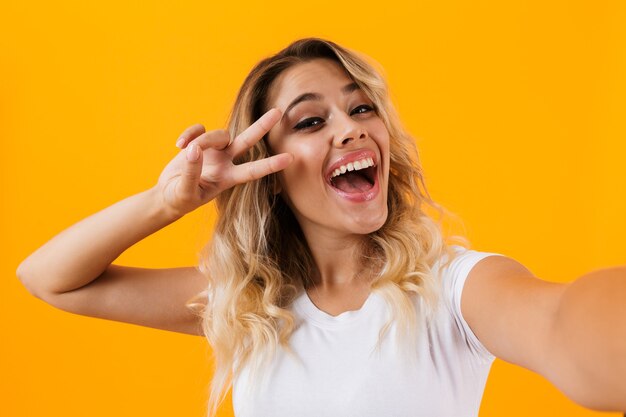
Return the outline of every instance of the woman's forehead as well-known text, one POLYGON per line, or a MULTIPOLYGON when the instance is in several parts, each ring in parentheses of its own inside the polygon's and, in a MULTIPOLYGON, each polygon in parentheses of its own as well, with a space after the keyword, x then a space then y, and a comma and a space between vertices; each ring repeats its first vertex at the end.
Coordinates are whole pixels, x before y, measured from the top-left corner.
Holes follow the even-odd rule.
POLYGON ((277 107, 284 110, 288 103, 299 95, 306 93, 313 93, 324 95, 324 91, 332 91, 343 88, 346 84, 350 84, 352 80, 344 68, 338 63, 329 59, 321 58, 311 61, 297 64, 286 70, 277 77, 272 86, 270 93, 269 107, 277 107))

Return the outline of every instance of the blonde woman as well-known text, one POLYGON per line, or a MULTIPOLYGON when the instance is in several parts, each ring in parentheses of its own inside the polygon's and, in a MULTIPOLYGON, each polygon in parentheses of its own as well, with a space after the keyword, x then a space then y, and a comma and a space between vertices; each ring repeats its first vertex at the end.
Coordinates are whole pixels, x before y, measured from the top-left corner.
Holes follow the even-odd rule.
POLYGON ((236 416, 476 416, 491 363, 497 357, 544 375, 576 403, 599 410, 626 410, 626 320, 623 300, 626 295, 626 267, 597 271, 567 285, 541 281, 520 263, 504 255, 472 250, 444 239, 440 225, 424 213, 426 206, 444 212, 427 194, 414 140, 404 131, 389 100, 386 83, 366 57, 328 41, 309 37, 298 41, 254 66, 240 90, 226 130, 205 131, 202 125, 190 126, 176 142, 182 150, 165 168, 154 187, 115 204, 66 229, 21 263, 16 273, 31 293, 54 306, 71 312, 208 337, 216 360, 208 412, 213 415, 231 385, 236 416), (152 270, 111 264, 128 247, 214 199, 220 215, 213 236, 197 267, 152 270))

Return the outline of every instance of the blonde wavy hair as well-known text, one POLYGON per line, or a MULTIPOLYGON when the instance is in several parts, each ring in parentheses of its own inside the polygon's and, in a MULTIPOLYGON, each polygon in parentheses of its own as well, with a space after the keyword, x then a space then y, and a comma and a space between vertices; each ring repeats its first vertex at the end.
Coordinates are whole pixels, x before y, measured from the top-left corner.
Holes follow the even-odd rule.
MULTIPOLYGON (((212 348, 215 361, 215 371, 211 384, 208 415, 213 416, 232 385, 233 378, 247 365, 252 376, 259 376, 280 345, 290 352, 288 341, 297 324, 289 307, 317 269, 301 229, 293 214, 281 197, 273 193, 277 180, 276 175, 269 175, 259 180, 239 185, 221 193, 216 199, 218 218, 211 240, 201 252, 199 269, 208 279, 208 289, 187 305, 202 316, 204 332, 212 348)), ((459 236, 444 237, 441 226, 443 218, 451 213, 431 199, 426 187, 415 141, 402 126, 389 96, 387 84, 370 58, 323 39, 305 38, 294 42, 278 53, 259 62, 250 72, 240 89, 228 122, 228 130, 233 139, 269 109, 266 101, 278 75, 297 64, 320 58, 330 59, 340 64, 373 102, 390 135, 390 164, 387 220, 380 229, 369 234, 361 248, 359 261, 371 282, 372 291, 380 292, 391 308, 391 319, 380 331, 379 344, 392 323, 397 324, 398 332, 408 350, 413 346, 418 332, 418 313, 431 318, 439 301, 439 279, 430 268, 445 254, 451 262, 455 255, 447 240, 455 239, 464 246, 469 246, 467 239, 459 236), (425 213, 426 205, 440 215, 436 222, 425 213), (411 293, 419 298, 421 311, 417 312, 410 297, 411 293)), ((266 158, 270 155, 265 138, 234 162, 239 163, 266 158)))

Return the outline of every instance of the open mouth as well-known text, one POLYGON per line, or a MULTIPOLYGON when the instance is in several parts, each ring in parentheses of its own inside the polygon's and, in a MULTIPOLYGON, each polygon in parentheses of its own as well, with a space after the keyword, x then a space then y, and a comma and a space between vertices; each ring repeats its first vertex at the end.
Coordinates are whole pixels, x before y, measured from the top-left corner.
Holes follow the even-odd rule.
POLYGON ((376 173, 377 167, 372 158, 364 158, 360 160, 348 163, 337 168, 331 175, 329 182, 332 187, 346 194, 357 194, 369 192, 375 186, 376 180, 376 173))

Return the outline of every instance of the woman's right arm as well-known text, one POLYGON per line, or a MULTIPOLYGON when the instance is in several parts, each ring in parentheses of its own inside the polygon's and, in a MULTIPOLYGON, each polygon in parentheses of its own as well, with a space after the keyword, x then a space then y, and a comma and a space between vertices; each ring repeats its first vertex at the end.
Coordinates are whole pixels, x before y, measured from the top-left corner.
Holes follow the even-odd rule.
POLYGON ((30 293, 51 305, 63 310, 77 314, 125 322, 186 333, 202 335, 199 318, 183 307, 187 300, 207 287, 206 278, 195 268, 149 269, 120 266, 111 264, 119 255, 132 245, 176 220, 179 216, 166 209, 158 202, 159 196, 156 187, 129 197, 75 224, 58 234, 23 261, 17 269, 17 275, 30 293))
POLYGON ((283 154, 246 164, 234 165, 231 160, 261 138, 278 120, 280 112, 270 111, 230 143, 228 133, 222 130, 205 132, 201 125, 192 126, 183 133, 181 148, 187 148, 176 156, 163 171, 156 186, 148 190, 129 197, 75 224, 58 234, 23 261, 17 269, 17 275, 31 294, 60 309, 78 314, 125 322, 196 335, 203 335, 198 316, 185 307, 184 303, 207 287, 207 279, 195 268, 148 269, 112 265, 113 261, 129 247, 211 200, 220 192, 236 184, 253 180, 282 169, 290 163, 291 156, 283 154))

